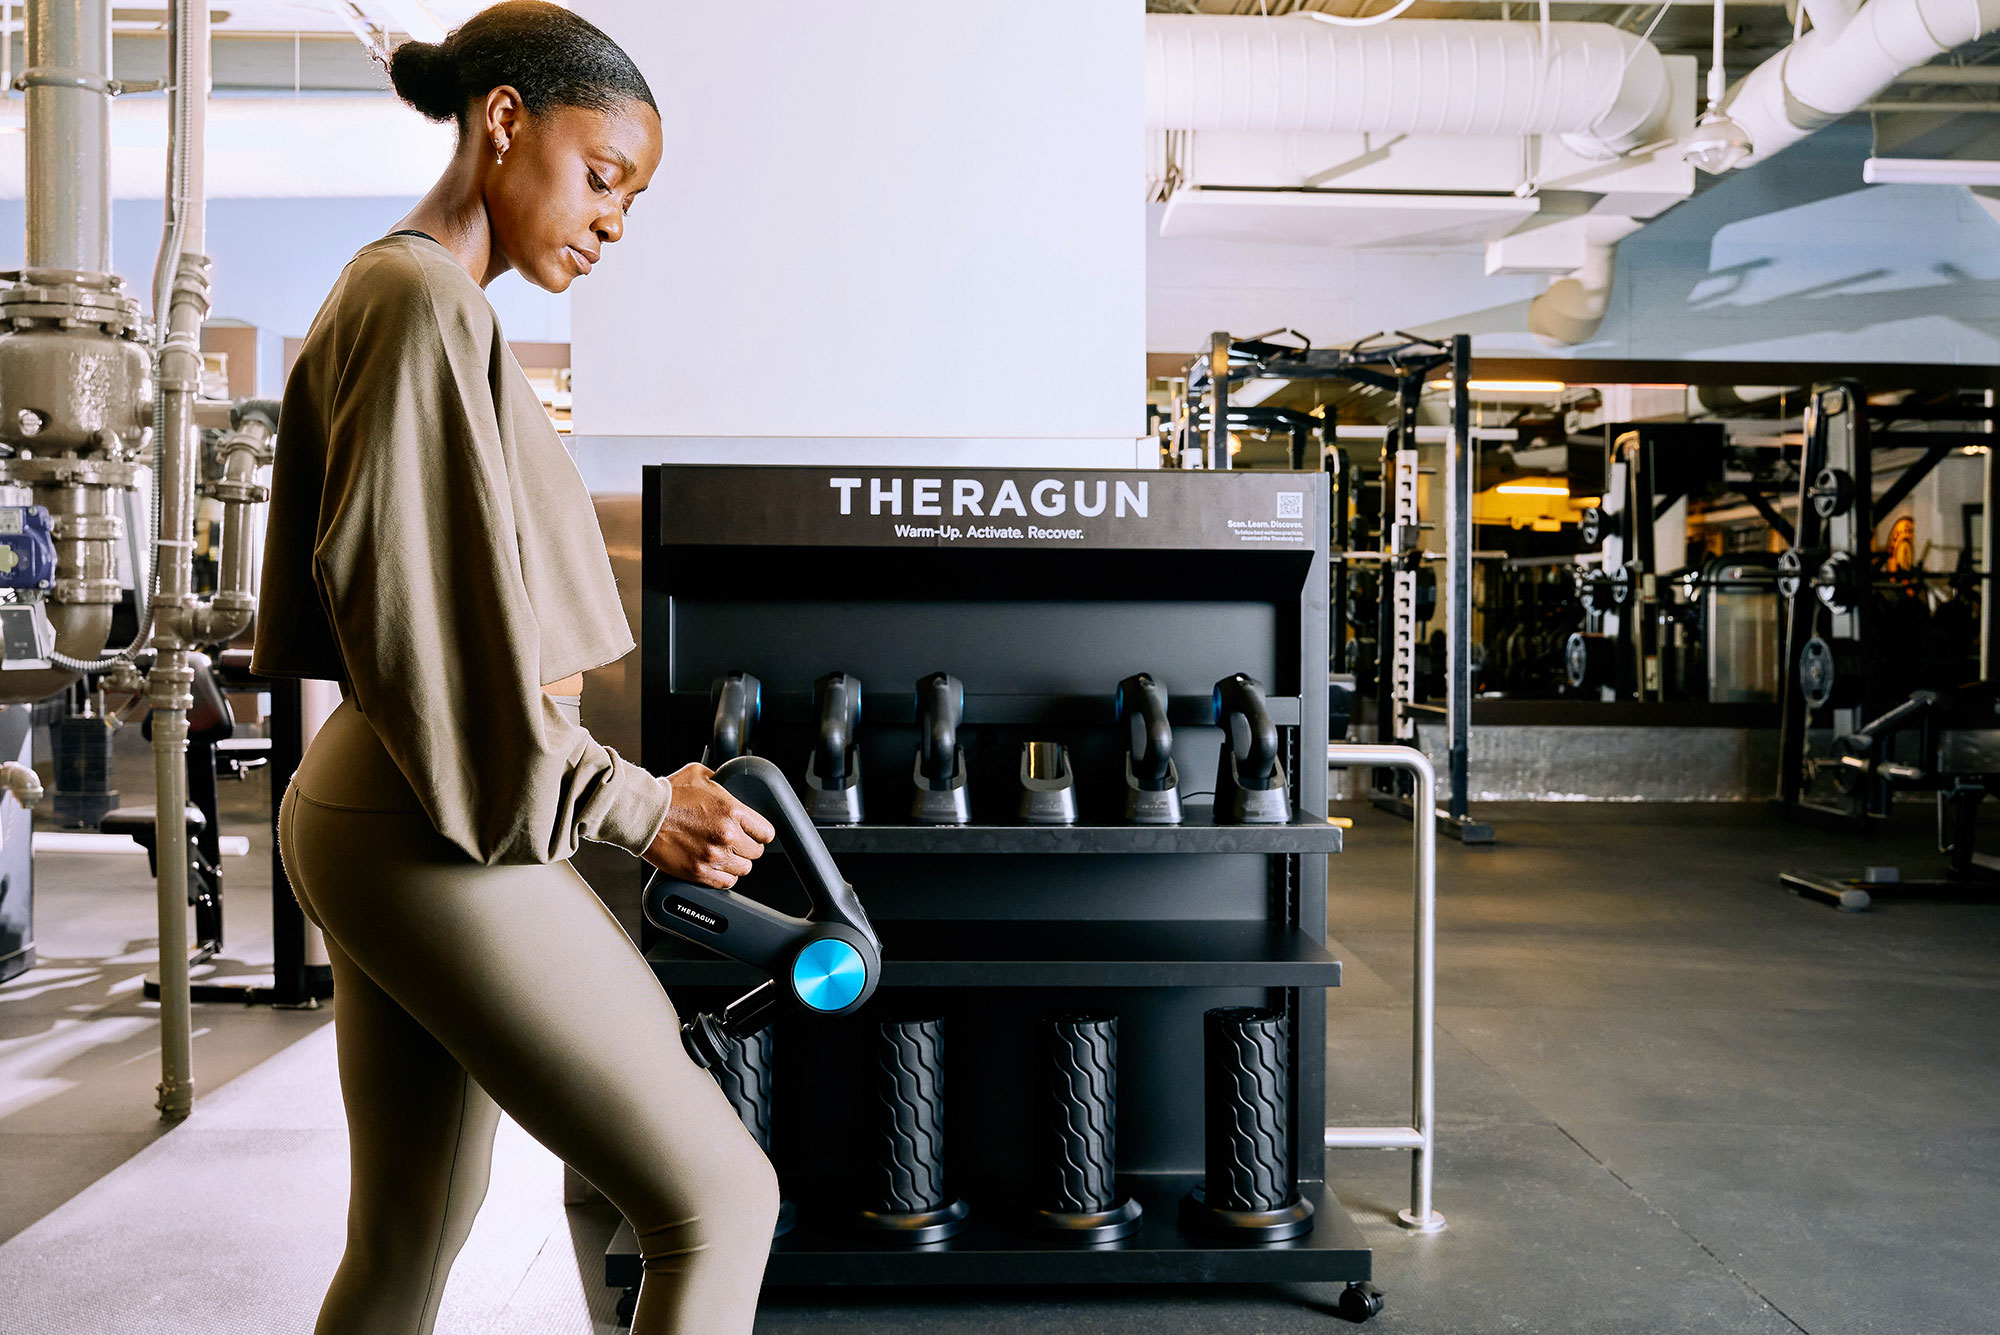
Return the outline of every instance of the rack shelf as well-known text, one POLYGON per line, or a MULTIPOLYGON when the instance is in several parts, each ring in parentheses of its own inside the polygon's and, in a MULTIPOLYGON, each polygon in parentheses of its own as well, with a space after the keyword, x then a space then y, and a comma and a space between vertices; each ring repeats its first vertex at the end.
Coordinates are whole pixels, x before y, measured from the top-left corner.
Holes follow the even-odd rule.
POLYGON ((1330 854, 1342 851, 1342 830, 1322 817, 1300 817, 1288 824, 1248 825, 1216 825, 1210 805, 1186 805, 1183 822, 1179 826, 978 824, 948 826, 893 823, 819 827, 828 851, 836 855, 853 854, 1330 854))
MULTIPOLYGON (((773 1244, 765 1282, 775 1285, 909 1285, 1023 1283, 1323 1282, 1330 1272, 1354 1281, 1372 1276, 1372 1255, 1357 1226, 1323 1182, 1301 1182, 1300 1189, 1315 1205, 1314 1228, 1302 1237, 1272 1244, 1241 1244, 1183 1231, 1179 1223, 1179 1202, 1199 1177, 1168 1174, 1120 1175, 1121 1186, 1142 1202, 1145 1220, 1139 1232, 1121 1243, 1083 1248, 1040 1236, 1020 1225, 1004 1188, 999 1194, 964 1191, 973 1208, 964 1232, 947 1242, 919 1250, 874 1242, 843 1226, 849 1204, 832 1184, 786 1182, 786 1194, 798 1201, 797 1227, 773 1244)), ((622 1288, 639 1283, 640 1268, 636 1242, 629 1225, 622 1223, 606 1252, 605 1283, 622 1288)))
MULTIPOLYGON (((1014 725, 1051 724, 1115 726, 1110 685, 1100 694, 1010 694, 969 692, 965 695, 963 722, 968 725, 1014 725)), ((871 724, 911 725, 916 717, 913 693, 899 681, 894 690, 871 690, 866 696, 866 711, 871 724)), ((813 702, 809 693, 766 691, 762 694, 760 721, 778 725, 811 723, 813 702)), ((1216 718, 1211 694, 1174 694, 1169 701, 1169 722, 1177 726, 1213 726, 1216 718)), ((704 722, 712 716, 714 705, 707 690, 677 690, 670 693, 670 707, 676 717, 687 716, 704 722)), ((1298 726, 1303 712, 1300 696, 1267 695, 1267 707, 1277 727, 1298 726)))
MULTIPOLYGON (((1340 985, 1341 964, 1301 929, 1270 921, 928 921, 876 922, 884 955, 883 987, 1332 987, 1340 985)), ((751 986, 765 977, 748 966, 670 937, 657 943, 646 956, 665 986, 751 986)))

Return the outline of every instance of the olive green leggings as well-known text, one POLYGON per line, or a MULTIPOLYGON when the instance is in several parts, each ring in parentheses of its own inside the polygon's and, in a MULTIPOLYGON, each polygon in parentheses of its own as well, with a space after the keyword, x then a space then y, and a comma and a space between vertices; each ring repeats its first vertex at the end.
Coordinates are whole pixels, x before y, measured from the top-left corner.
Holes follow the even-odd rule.
POLYGON ((344 703, 316 736, 280 808, 280 851, 304 912, 324 931, 335 977, 334 1020, 352 1160, 346 1250, 319 1315, 315 1335, 430 1335, 450 1268, 486 1192, 494 1134, 501 1109, 605 1194, 634 1227, 644 1259, 644 1279, 633 1324, 635 1335, 750 1332, 778 1208, 776 1174, 711 1077, 684 1054, 675 1010, 619 923, 569 864, 483 867, 438 835, 365 719, 344 703))

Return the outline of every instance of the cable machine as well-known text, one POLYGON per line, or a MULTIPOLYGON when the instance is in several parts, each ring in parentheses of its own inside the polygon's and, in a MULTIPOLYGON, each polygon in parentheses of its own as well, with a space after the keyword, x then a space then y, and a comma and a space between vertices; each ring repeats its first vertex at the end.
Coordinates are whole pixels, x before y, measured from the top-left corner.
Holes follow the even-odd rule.
POLYGON ((2000 484, 1991 450, 1995 412, 1990 404, 1871 405, 1858 383, 1816 385, 1808 404, 1796 542, 1780 561, 1780 591, 1787 600, 1781 698, 1778 805, 1789 814, 1865 831, 1889 815, 1897 791, 1931 792, 1937 805, 1939 851, 1947 855, 1950 873, 1943 879, 1840 878, 1804 873, 1782 873, 1786 887, 1852 912, 1866 907, 1872 897, 1895 892, 1990 897, 2000 892, 2000 860, 1981 855, 1972 846, 1978 806, 1989 792, 2000 791, 2000 707, 1993 674, 2000 665, 2000 623, 1990 591, 2000 533, 2000 484), (1873 541, 1876 528, 1946 456, 1967 446, 1985 451, 1983 502, 1967 513, 1964 555, 1955 571, 1895 570, 1873 541), (1925 453, 1877 497, 1873 484, 1875 451, 1901 445, 1921 446, 1925 453))

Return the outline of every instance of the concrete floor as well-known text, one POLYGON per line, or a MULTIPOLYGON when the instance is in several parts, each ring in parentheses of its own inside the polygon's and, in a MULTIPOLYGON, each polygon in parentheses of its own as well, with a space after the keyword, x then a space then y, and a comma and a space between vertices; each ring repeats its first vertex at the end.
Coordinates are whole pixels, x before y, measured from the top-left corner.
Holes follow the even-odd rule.
MULTIPOLYGON (((1987 1223, 2000 1205, 2000 908, 1891 901, 1862 916, 1841 915, 1778 890, 1776 870, 1926 862, 1920 813, 1874 844, 1784 826, 1753 807, 1545 806, 1488 808, 1504 842, 1491 849, 1442 848, 1439 1206, 1451 1222, 1443 1236, 1411 1239, 1391 1222, 1407 1191, 1407 1155, 1351 1152, 1334 1158, 1337 1188, 1372 1243, 1389 1310, 1372 1327, 1383 1332, 1968 1332, 1995 1328, 1988 1308, 2000 1290, 1987 1223)), ((197 1058, 203 1101, 192 1122, 162 1134, 150 1108, 158 1054, 137 982, 149 955, 152 907, 142 859, 43 858, 37 916, 45 965, 0 991, 0 1240, 0 1328, 28 1335, 84 1329, 303 1331, 338 1250, 345 1161, 326 1012, 199 1008, 197 1058)), ((760 1332, 1018 1331, 1283 1333, 1334 1328, 1331 1287, 768 1293, 760 1332)), ((1408 826, 1361 808, 1348 853, 1336 860, 1333 932, 1347 982, 1330 1000, 1330 1121, 1379 1123, 1400 1118, 1407 1102, 1408 826)), ((594 1261, 613 1222, 600 1211, 560 1209, 554 1160, 510 1128, 497 1159, 495 1188, 453 1281, 440 1331, 608 1332, 609 1294, 595 1285, 594 1261)), ((268 958, 262 783, 224 787, 229 831, 253 835, 253 854, 227 867, 238 969, 268 958)))

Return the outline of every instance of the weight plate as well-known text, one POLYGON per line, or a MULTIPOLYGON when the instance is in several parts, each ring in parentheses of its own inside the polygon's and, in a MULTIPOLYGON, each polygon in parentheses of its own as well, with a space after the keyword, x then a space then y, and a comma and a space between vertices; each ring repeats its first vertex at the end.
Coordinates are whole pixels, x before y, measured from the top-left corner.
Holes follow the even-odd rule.
POLYGON ((1830 467, 1820 470, 1808 491, 1808 497, 1816 513, 1823 518, 1832 518, 1846 513, 1853 506, 1855 485, 1852 476, 1844 470, 1830 467))

